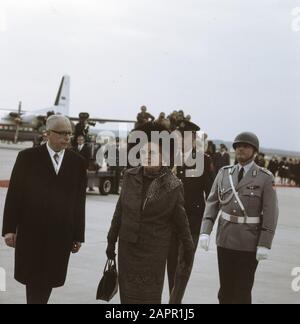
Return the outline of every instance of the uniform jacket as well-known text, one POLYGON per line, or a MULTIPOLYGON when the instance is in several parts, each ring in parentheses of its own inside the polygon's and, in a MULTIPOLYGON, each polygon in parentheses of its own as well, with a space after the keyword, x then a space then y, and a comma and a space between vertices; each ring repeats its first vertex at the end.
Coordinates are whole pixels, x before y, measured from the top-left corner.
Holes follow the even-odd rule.
POLYGON ((246 210, 248 217, 261 217, 261 224, 236 224, 225 220, 220 216, 219 221, 217 235, 217 245, 224 248, 241 251, 256 251, 257 246, 271 248, 277 224, 279 212, 278 207, 277 193, 274 187, 274 177, 269 171, 254 164, 250 171, 244 177, 238 185, 238 165, 221 169, 215 181, 210 195, 208 199, 201 230, 201 234, 211 234, 214 224, 218 217, 220 209, 228 214, 243 217, 243 213, 232 191, 229 178, 229 171, 232 171, 234 184, 241 200, 246 210))

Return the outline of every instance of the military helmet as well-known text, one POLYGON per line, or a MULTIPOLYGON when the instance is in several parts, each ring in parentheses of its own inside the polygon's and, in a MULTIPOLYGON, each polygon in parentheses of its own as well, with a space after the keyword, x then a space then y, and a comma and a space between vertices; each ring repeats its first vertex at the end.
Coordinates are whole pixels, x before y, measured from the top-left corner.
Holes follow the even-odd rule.
POLYGON ((243 132, 237 136, 233 144, 233 148, 236 149, 237 144, 248 144, 252 146, 256 149, 257 152, 259 152, 259 140, 257 136, 253 133, 249 132, 243 132))

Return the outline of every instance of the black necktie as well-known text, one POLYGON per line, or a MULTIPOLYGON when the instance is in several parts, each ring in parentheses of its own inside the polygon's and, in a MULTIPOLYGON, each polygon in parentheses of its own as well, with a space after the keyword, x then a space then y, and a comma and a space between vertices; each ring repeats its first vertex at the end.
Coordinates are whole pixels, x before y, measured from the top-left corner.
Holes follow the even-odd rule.
POLYGON ((57 165, 58 165, 59 161, 59 156, 60 155, 56 154, 54 155, 54 159, 57 165))
POLYGON ((239 170, 238 179, 238 183, 240 183, 244 176, 244 168, 241 168, 240 172, 239 170))

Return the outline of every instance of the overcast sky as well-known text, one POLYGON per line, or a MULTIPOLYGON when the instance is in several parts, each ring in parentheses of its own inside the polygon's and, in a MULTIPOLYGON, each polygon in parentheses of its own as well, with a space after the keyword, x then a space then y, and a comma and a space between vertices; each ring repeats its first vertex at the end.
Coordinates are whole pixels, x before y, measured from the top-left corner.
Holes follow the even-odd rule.
POLYGON ((140 106, 146 104, 150 112, 157 115, 162 111, 170 112, 175 109, 183 109, 192 116, 194 121, 212 138, 230 140, 238 133, 245 130, 255 131, 260 138, 263 146, 300 151, 300 8, 300 0, 51 0, 0 0, 0 108, 16 109, 19 100, 23 100, 23 108, 29 110, 40 109, 53 104, 62 74, 71 75, 71 113, 76 116, 79 111, 89 111, 93 116, 101 118, 135 118, 140 106))

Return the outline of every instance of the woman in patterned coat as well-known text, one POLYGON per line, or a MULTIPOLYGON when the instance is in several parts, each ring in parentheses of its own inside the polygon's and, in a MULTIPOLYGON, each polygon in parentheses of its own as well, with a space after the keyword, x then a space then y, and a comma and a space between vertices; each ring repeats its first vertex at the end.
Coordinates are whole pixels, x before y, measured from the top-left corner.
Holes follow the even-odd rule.
POLYGON ((162 166, 162 146, 148 142, 140 152, 144 167, 133 168, 125 172, 122 190, 108 235, 107 257, 111 259, 115 258, 115 245, 119 239, 118 250, 119 281, 121 304, 161 304, 167 259, 170 247, 172 232, 176 231, 182 243, 184 251, 184 257, 186 264, 190 263, 194 254, 194 246, 184 205, 184 195, 182 182, 167 168, 162 166), (151 157, 157 157, 159 161, 158 166, 151 166, 151 157))

